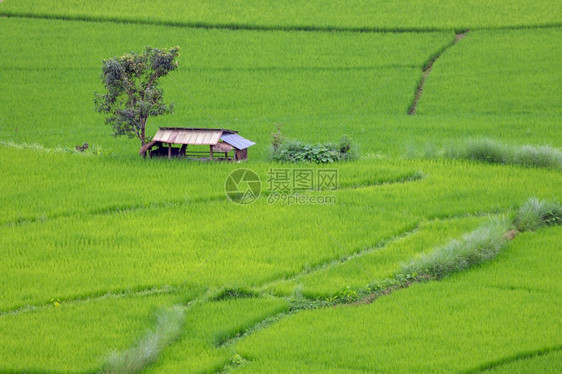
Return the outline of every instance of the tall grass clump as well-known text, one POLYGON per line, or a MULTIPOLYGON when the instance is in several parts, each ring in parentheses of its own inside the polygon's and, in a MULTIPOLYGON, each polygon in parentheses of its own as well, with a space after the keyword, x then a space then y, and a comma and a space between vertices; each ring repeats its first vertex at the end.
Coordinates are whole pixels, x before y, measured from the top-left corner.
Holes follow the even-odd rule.
POLYGON ((513 159, 513 155, 509 154, 511 150, 505 145, 490 139, 481 139, 477 140, 469 140, 465 145, 460 147, 456 158, 462 158, 471 159, 493 163, 508 163, 510 159, 513 159))
POLYGON ((122 373, 137 373, 147 366, 155 361, 162 350, 177 338, 181 332, 184 320, 184 312, 181 306, 174 307, 162 310, 157 314, 157 319, 155 328, 147 333, 134 347, 122 352, 113 352, 105 363, 100 372, 105 374, 122 373))
POLYGON ((432 252, 413 259, 410 263, 403 265, 399 274, 406 275, 427 276, 439 279, 444 277, 452 273, 464 270, 472 265, 480 263, 495 257, 505 244, 507 240, 505 235, 511 225, 510 220, 504 217, 492 220, 485 225, 465 235, 459 240, 453 240, 444 246, 438 248, 432 252))
POLYGON ((523 205, 519 208, 514 221, 516 228, 520 231, 532 231, 544 225, 558 225, 562 224, 562 205, 559 203, 542 201, 535 198, 531 198, 523 205))
POLYGON ((514 150, 513 163, 531 167, 550 167, 562 169, 562 152, 548 145, 542 146, 537 146, 525 145, 514 150))
POLYGON ((492 220, 485 225, 465 235, 459 240, 453 240, 444 246, 438 248, 432 252, 413 259, 410 263, 403 265, 398 275, 413 275, 419 277, 441 278, 455 272, 463 270, 471 266, 488 260, 496 256, 508 240, 513 237, 509 231, 514 228, 518 231, 532 231, 542 226, 549 225, 562 225, 562 204, 555 202, 540 201, 536 198, 530 198, 517 212, 512 220, 505 217, 492 220))
POLYGON ((445 152, 445 156, 450 158, 461 159, 469 159, 492 163, 505 164, 513 164, 522 165, 528 167, 541 167, 562 169, 562 153, 557 149, 547 145, 543 146, 533 146, 531 145, 517 146, 508 145, 500 143, 494 140, 485 138, 486 139, 470 140, 463 145, 451 146, 445 152))

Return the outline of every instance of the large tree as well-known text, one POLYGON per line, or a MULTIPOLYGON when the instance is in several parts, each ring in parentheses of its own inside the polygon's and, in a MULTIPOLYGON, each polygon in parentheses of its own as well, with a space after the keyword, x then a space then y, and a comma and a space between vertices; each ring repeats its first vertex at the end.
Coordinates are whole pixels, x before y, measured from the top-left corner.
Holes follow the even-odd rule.
POLYGON ((124 135, 130 138, 138 137, 143 145, 146 143, 145 128, 148 116, 157 116, 173 112, 173 104, 166 104, 163 99, 163 92, 159 85, 159 79, 177 68, 178 64, 175 60, 179 54, 179 47, 173 47, 168 50, 146 47, 144 51, 138 54, 134 52, 128 53, 120 57, 116 57, 103 61, 101 77, 107 92, 103 94, 95 92, 95 102, 96 110, 106 114, 106 123, 113 127, 113 135, 117 137, 124 135))

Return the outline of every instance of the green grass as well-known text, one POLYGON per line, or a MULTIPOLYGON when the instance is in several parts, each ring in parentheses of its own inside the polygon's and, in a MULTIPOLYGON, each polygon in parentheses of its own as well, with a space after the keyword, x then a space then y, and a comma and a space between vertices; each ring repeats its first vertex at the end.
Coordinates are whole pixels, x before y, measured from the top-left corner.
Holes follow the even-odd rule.
MULTIPOLYGON (((108 159, 29 150, 20 154, 44 158, 53 168, 46 178, 45 198, 60 205, 37 206, 33 199, 19 198, 20 194, 34 196, 37 183, 18 189, 9 185, 2 202, 6 208, 19 209, 12 202, 25 202, 30 214, 46 218, 0 227, 0 247, 6 255, 0 266, 3 276, 0 281, 4 296, 0 302, 0 308, 6 310, 30 304, 42 304, 52 298, 71 299, 108 292, 185 284, 187 288, 216 287, 236 285, 257 286, 291 276, 350 254, 358 253, 410 230, 424 220, 487 212, 505 211, 518 201, 524 201, 531 196, 556 201, 562 174, 546 169, 527 169, 443 160, 428 161, 380 160, 376 165, 365 161, 341 165, 340 190, 330 192, 338 201, 332 205, 296 205, 268 204, 265 196, 249 206, 236 206, 228 201, 221 190, 228 171, 236 165, 204 165, 161 162, 152 165, 164 165, 162 177, 181 168, 177 186, 173 183, 159 195, 154 195, 151 189, 133 189, 136 180, 143 180, 142 160, 131 164, 139 166, 122 172, 122 166, 108 159), (101 178, 103 182, 88 190, 78 184, 73 194, 60 193, 57 183, 50 185, 51 181, 72 181, 79 171, 93 170, 92 181, 101 178), (203 195, 195 194, 170 205, 170 197, 198 187, 201 174, 194 173, 219 171, 208 177, 212 184, 203 195), (378 184, 412 171, 414 167, 426 175, 423 179, 402 183, 378 184), (113 209, 126 202, 116 191, 127 191, 130 201, 147 199, 147 203, 134 209, 113 209), (124 184, 114 184, 102 178, 120 174, 124 184), (108 196, 115 198, 108 207, 96 200, 108 196), (68 213, 62 215, 49 215, 53 206, 68 213), (64 164, 75 160, 75 168, 62 168, 64 164), (180 178, 191 173, 197 178, 180 178), (434 199, 444 203, 435 206, 434 199), (352 189, 358 183, 364 186, 352 189), (76 205, 76 214, 70 213, 76 205)), ((50 170, 39 162, 6 174, 13 178, 24 178, 50 170)), ((270 164, 250 163, 264 180, 264 189, 269 188, 265 180, 270 164)), ((310 193, 321 196, 328 191, 310 193)))
POLYGON ((483 114, 490 114, 494 113, 528 115, 533 119, 537 116, 560 115, 562 111, 562 89, 559 83, 561 65, 558 57, 562 52, 562 31, 558 28, 541 30, 520 30, 508 32, 474 31, 470 33, 453 47, 449 49, 436 61, 424 87, 424 92, 417 111, 418 115, 444 114, 469 115, 478 113, 483 114))
MULTIPOLYGON (((176 207, 209 200, 226 201, 224 184, 230 172, 242 166, 238 164, 174 162, 166 160, 144 160, 140 158, 96 157, 92 155, 69 152, 50 152, 34 147, 19 147, 0 144, 0 161, 3 166, 0 170, 0 178, 4 181, 0 186, 0 200, 3 205, 3 213, 0 219, 1 224, 13 224, 47 220, 59 217, 101 215, 151 208, 176 207)), ((362 167, 349 163, 338 165, 339 187, 350 188, 396 182, 411 178, 419 173, 418 165, 385 161, 374 164, 364 162, 362 167)), ((247 166, 259 173, 262 179, 264 194, 269 188, 267 172, 273 165, 267 163, 255 162, 247 166)), ((298 168, 309 168, 306 164, 298 168)))
POLYGON ((151 296, 123 297, 107 297, 76 303, 63 301, 57 306, 52 303, 48 306, 35 310, 0 315, 0 371, 15 372, 32 372, 52 369, 65 372, 94 371, 101 367, 104 357, 112 350, 120 350, 128 348, 131 343, 143 335, 145 328, 153 323, 154 313, 157 309, 172 302, 169 295, 153 295, 151 296))
POLYGON ((559 203, 547 202, 536 199, 531 199, 520 207, 515 218, 514 223, 518 230, 523 231, 533 231, 545 225, 556 225, 562 223, 562 205, 559 203))
POLYGON ((405 275, 410 274, 438 278, 442 278, 456 272, 462 271, 470 267, 494 258, 505 245, 508 239, 506 236, 513 224, 505 217, 501 217, 490 221, 471 232, 466 234, 459 240, 453 240, 429 253, 418 256, 409 263, 402 267, 401 273, 405 275))
POLYGON ((281 321, 267 330, 254 335, 237 346, 237 352, 250 362, 240 372, 302 371, 317 372, 334 370, 351 371, 416 372, 466 371, 517 353, 560 345, 558 316, 562 310, 559 285, 550 281, 560 266, 559 243, 562 228, 556 227, 520 235, 496 260, 471 271, 457 274, 443 281, 418 284, 384 297, 369 305, 334 308, 303 312, 281 321), (505 286, 512 281, 514 286, 505 286))
POLYGON ((92 3, 79 0, 64 0, 51 5, 39 0, 7 0, 0 7, 0 12, 11 15, 19 15, 60 17, 89 20, 113 20, 189 26, 196 25, 204 27, 213 26, 238 28, 255 27, 266 29, 279 28, 328 29, 332 28, 403 30, 452 29, 538 26, 561 23, 560 16, 562 9, 558 3, 541 0, 528 1, 514 0, 498 3, 481 0, 473 0, 451 4, 436 0, 393 1, 387 0, 374 2, 366 0, 355 0, 350 3, 342 0, 323 1, 317 0, 309 1, 281 0, 272 4, 257 0, 234 2, 219 0, 208 1, 194 0, 190 1, 172 0, 162 1, 157 5, 148 0, 134 1, 130 0, 120 1, 103 0, 92 3))
POLYGON ((451 32, 420 34, 376 34, 234 31, 214 30, 194 30, 168 27, 0 18, 5 30, 0 37, 11 59, 4 63, 5 77, 0 84, 0 92, 11 92, 0 97, 0 105, 5 108, 0 124, 0 139, 29 143, 38 142, 49 147, 63 146, 69 148, 87 142, 114 153, 133 155, 140 145, 136 142, 123 139, 115 141, 108 136, 110 129, 103 124, 103 117, 93 111, 93 91, 102 89, 99 77, 102 60, 128 51, 142 49, 145 45, 164 46, 181 45, 180 68, 162 82, 168 100, 176 103, 176 112, 172 115, 149 121, 148 134, 155 132, 158 125, 204 126, 234 128, 259 144, 250 150, 250 158, 267 158, 269 139, 275 122, 286 122, 287 136, 300 136, 304 130, 317 132, 320 141, 338 140, 348 130, 348 123, 356 114, 406 113, 424 62, 454 38, 451 32))
POLYGON ((180 306, 174 306, 176 307, 163 309, 158 312, 156 324, 153 329, 146 333, 144 337, 138 341, 136 345, 122 352, 112 352, 104 364, 101 371, 103 373, 136 373, 140 371, 145 367, 153 363, 157 360, 163 349, 175 341, 182 331, 184 319, 184 308, 180 306))
POLYGON ((243 1, 65 1, 56 2, 7 0, 0 3, 0 18, 3 72, 0 87, 0 372, 140 371, 157 372, 417 372, 477 370, 555 372, 560 365, 560 247, 561 227, 537 227, 559 224, 559 205, 542 201, 560 201, 561 172, 556 166, 560 138, 560 6, 557 2, 512 0, 507 2, 379 1, 243 1), (176 103, 176 113, 149 122, 149 136, 161 125, 233 128, 256 142, 245 164, 205 163, 140 159, 136 140, 114 139, 93 107, 93 92, 100 89, 101 60, 146 47, 182 46, 179 69, 162 81, 167 99, 176 103), (307 143, 337 141, 346 133, 359 148, 358 161, 321 166, 280 164, 267 162, 274 123, 283 123, 282 135, 307 143), (334 196, 337 204, 269 204, 268 173, 272 168, 337 168, 338 190, 302 191, 303 197, 334 196), (517 214, 516 226, 521 232, 495 257, 479 265, 481 251, 492 248, 476 228, 492 216, 517 214), (243 166, 258 172, 264 190, 258 201, 248 206, 235 205, 226 199, 223 186, 229 173, 243 166), (437 281, 416 283, 413 277, 387 282, 418 254, 442 266, 448 276, 437 281), (502 163, 481 163, 479 157, 433 158, 436 149, 478 138, 492 139, 483 148, 502 163), (416 117, 407 115, 424 65, 446 47, 427 79, 416 117), (324 308, 330 299, 339 304, 359 300, 376 302, 324 308), (90 142, 91 152, 73 153, 74 145, 90 142), (470 28, 468 36, 451 47, 455 33, 470 28), (462 257, 446 256, 466 247, 462 257))
MULTIPOLYGON (((0 248, 4 249, 1 267, 2 310, 9 310, 27 305, 43 305, 54 297, 66 301, 113 291, 148 289, 153 287, 184 286, 179 292, 200 295, 207 288, 218 288, 232 285, 258 287, 305 272, 351 254, 358 253, 410 230, 419 224, 421 228, 433 227, 428 220, 475 213, 504 211, 512 207, 515 201, 524 201, 531 191, 542 199, 556 199, 562 175, 551 170, 444 160, 420 161, 379 159, 376 163, 366 160, 339 165, 341 189, 333 192, 339 203, 332 206, 294 206, 268 205, 264 197, 248 207, 238 207, 227 201, 221 191, 225 176, 235 165, 132 161, 123 164, 118 158, 89 156, 3 146, 5 180, 21 180, 19 184, 4 184, 3 204, 15 218, 19 204, 27 209, 28 216, 45 218, 4 225, 0 228, 0 248), (145 165, 151 165, 166 181, 162 190, 132 188, 146 173, 145 165), (79 176, 88 172, 94 184, 86 190, 79 176), (169 204, 169 196, 183 196, 184 191, 192 191, 188 199, 169 204), (115 209, 111 208, 145 200, 146 204, 133 209, 115 209), (36 185, 41 185, 45 203, 37 204, 36 185), (422 173, 423 179, 394 183, 413 174, 422 173), (61 189, 61 181, 77 183, 74 188, 61 189), (200 178, 207 179, 208 187, 201 194, 200 178), (115 191, 129 191, 129 201, 115 191), (120 175, 122 183, 112 183, 115 175, 120 175), (165 177, 171 174, 178 178, 171 181, 165 177), (435 199, 443 203, 435 206, 435 199)), ((418 245, 394 246, 382 262, 366 260, 365 265, 385 273, 384 261, 396 264, 412 254, 432 248, 446 237, 435 232, 418 245)), ((233 355, 211 353, 209 359, 188 359, 176 365, 222 365, 233 355)), ((264 180, 271 165, 254 162, 246 165, 255 169, 264 180)), ((363 287, 352 272, 350 279, 342 279, 342 286, 363 287)), ((129 338, 119 351, 131 346, 143 336, 139 333, 129 338)), ((316 293, 336 293, 341 286, 330 290, 328 285, 316 293)), ((54 357, 52 363, 56 369, 65 368, 63 359, 60 366, 54 357)), ((103 354, 98 351, 100 365, 109 349, 103 354)), ((68 321, 80 324, 81 320, 73 316, 68 321)), ((347 271, 342 271, 338 276, 345 278, 347 271)), ((30 362, 26 355, 20 362, 30 362)), ((321 282, 323 277, 310 277, 321 282)), ((467 225, 476 220, 465 219, 467 225)))
POLYGON ((264 199, 243 209, 223 200, 175 207, 162 207, 107 215, 68 217, 0 229, 2 236, 0 244, 8 258, 0 265, 3 275, 0 284, 6 291, 0 305, 1 309, 12 308, 28 304, 43 303, 53 297, 72 298, 126 289, 141 289, 187 283, 186 287, 217 287, 234 284, 257 285, 283 276, 287 276, 340 256, 343 250, 324 239, 328 229, 334 227, 355 231, 352 239, 344 231, 334 234, 336 240, 345 241, 355 250, 372 245, 378 241, 398 234, 417 221, 415 216, 388 212, 384 215, 375 207, 348 207, 344 205, 333 205, 328 216, 323 206, 305 206, 291 207, 267 204, 264 199), (351 212, 356 219, 370 222, 359 230, 347 217, 351 212), (251 241, 256 235, 263 236, 265 241, 258 243, 251 241), (296 226, 293 220, 297 216, 302 222, 296 226), (17 289, 9 286, 15 283, 19 284, 17 289), (377 233, 371 231, 375 226, 377 233))
POLYGON ((116 156, 136 157, 139 145, 136 141, 110 138, 110 128, 103 124, 103 117, 93 111, 93 91, 102 89, 99 77, 102 59, 141 49, 147 44, 162 46, 181 45, 180 68, 163 81, 166 97, 176 103, 176 113, 149 121, 148 134, 154 133, 158 125, 223 127, 236 129, 258 144, 250 149, 250 159, 267 160, 273 123, 284 123, 283 135, 310 143, 336 141, 347 133, 359 147, 360 155, 376 154, 403 155, 428 143, 443 147, 460 138, 473 137, 499 138, 511 144, 548 144, 554 147, 561 147, 559 112, 560 91, 556 83, 561 71, 555 63, 558 49, 556 30, 510 32, 511 39, 523 52, 512 52, 515 56, 492 66, 515 66, 511 74, 495 74, 490 80, 480 75, 490 70, 485 57, 472 69, 471 57, 484 55, 480 49, 504 42, 488 32, 473 32, 439 58, 427 83, 417 116, 406 116, 425 62, 453 39, 452 33, 377 33, 371 34, 194 30, 166 27, 2 18, 1 22, 6 30, 0 37, 10 59, 4 62, 5 78, 0 83, 0 101, 3 111, 0 121, 0 140, 67 148, 86 142, 116 156), (491 108, 474 108, 481 94, 490 96, 484 101, 501 112, 494 113, 491 108), (530 112, 514 110, 530 91, 538 93, 525 100, 530 112), (546 58, 539 57, 538 45, 550 51, 546 58), (448 92, 464 86, 463 92, 450 96, 448 92), (498 99, 507 105, 496 106, 498 99), (511 90, 512 80, 518 88, 511 90))
POLYGON ((184 332, 178 342, 165 351, 158 363, 149 369, 147 373, 194 372, 209 372, 218 371, 234 357, 235 351, 232 345, 223 345, 224 342, 234 338, 243 333, 249 328, 268 317, 288 311, 288 304, 285 300, 251 298, 247 299, 234 299, 208 303, 191 309, 187 311, 184 332))
POLYGON ((357 257, 343 260, 344 262, 331 264, 321 269, 297 278, 272 284, 267 288, 278 295, 290 295, 297 292, 307 297, 313 298, 318 297, 330 297, 344 291, 348 288, 355 290, 362 289, 372 282, 392 277, 397 271, 402 263, 407 261, 417 254, 424 252, 437 245, 444 244, 449 240, 471 230, 483 221, 483 217, 466 217, 466 218, 425 221, 420 223, 418 227, 402 237, 397 238, 389 243, 381 246, 368 249, 365 253, 359 253, 357 257))

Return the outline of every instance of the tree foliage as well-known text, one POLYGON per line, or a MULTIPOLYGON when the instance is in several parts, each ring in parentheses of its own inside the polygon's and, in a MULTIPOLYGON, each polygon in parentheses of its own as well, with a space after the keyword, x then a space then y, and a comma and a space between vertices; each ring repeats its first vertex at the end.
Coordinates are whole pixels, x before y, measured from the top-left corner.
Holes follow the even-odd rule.
POLYGON ((166 104, 163 99, 163 92, 159 85, 159 79, 177 68, 178 64, 175 60, 179 54, 179 47, 173 47, 168 50, 146 47, 144 51, 139 54, 131 52, 119 57, 115 57, 103 61, 101 77, 107 93, 95 93, 95 106, 97 111, 106 114, 106 123, 112 126, 114 136, 127 136, 131 138, 137 137, 145 145, 145 128, 147 120, 150 116, 157 116, 173 112, 173 104, 166 104))

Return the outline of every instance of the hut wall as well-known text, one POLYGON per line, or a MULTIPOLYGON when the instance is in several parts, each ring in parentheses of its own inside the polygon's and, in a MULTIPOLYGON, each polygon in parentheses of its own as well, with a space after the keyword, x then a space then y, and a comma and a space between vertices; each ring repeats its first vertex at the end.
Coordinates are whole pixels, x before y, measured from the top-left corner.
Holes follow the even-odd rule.
POLYGON ((247 160, 248 154, 247 148, 240 150, 236 149, 235 152, 235 159, 238 160, 247 160))

